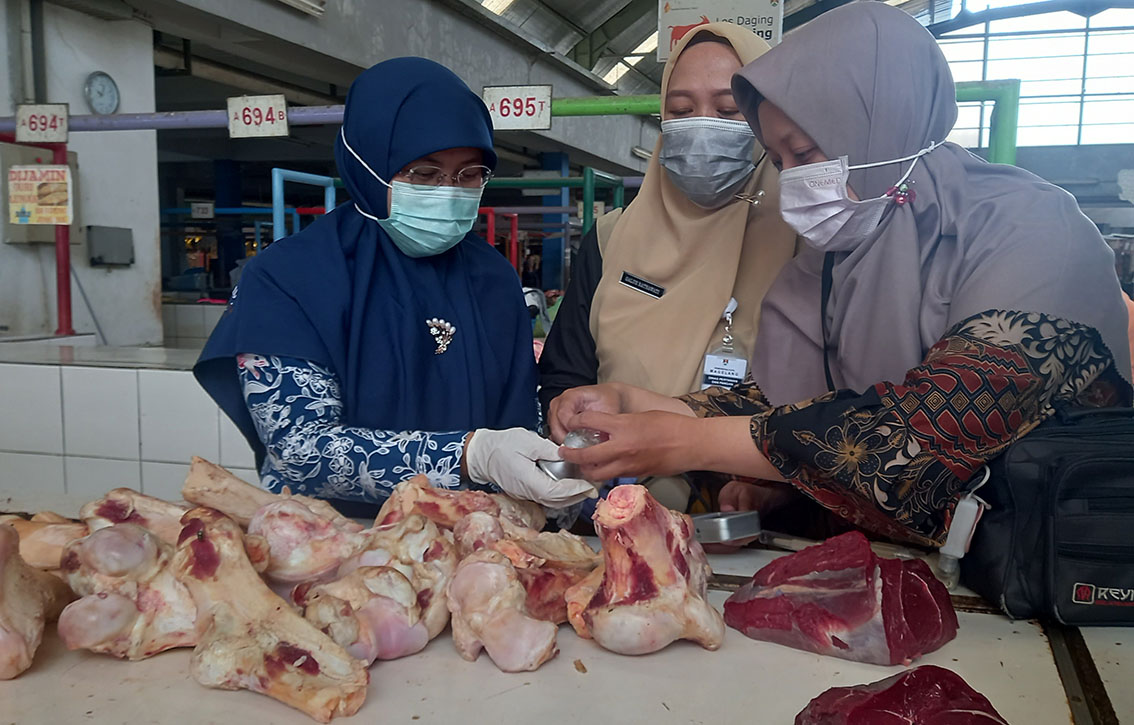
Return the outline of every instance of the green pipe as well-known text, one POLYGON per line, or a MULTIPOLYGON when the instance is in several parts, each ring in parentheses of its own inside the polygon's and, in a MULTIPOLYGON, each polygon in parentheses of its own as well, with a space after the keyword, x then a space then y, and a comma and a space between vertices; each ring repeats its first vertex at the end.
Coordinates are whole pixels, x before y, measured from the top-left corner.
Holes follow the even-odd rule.
MULTIPOLYGON (((957 102, 990 101, 995 103, 990 125, 989 160, 998 163, 1014 164, 1016 156, 1016 141, 1018 121, 1020 88, 1020 80, 995 80, 991 81, 958 82, 956 86, 957 102)), ((553 116, 638 115, 659 115, 661 110, 660 95, 582 97, 553 99, 551 112, 553 116)))
POLYGON ((991 101, 995 104, 990 120, 989 161, 996 163, 1015 164, 1020 93, 1020 81, 1017 79, 984 81, 960 82, 956 84, 957 102, 968 102, 991 101))
POLYGON ((613 206, 616 208, 625 208, 625 188, 622 184, 613 188, 613 206))
POLYGON ((636 115, 660 115, 661 102, 659 93, 650 95, 626 96, 607 96, 562 98, 552 99, 551 116, 636 115))

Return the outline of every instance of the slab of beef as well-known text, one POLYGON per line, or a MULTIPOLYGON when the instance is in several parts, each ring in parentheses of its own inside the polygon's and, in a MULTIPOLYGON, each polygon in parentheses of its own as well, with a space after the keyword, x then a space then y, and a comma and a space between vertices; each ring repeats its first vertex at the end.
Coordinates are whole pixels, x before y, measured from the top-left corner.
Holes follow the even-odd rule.
POLYGON ((887 559, 876 556, 862 533, 850 532, 774 561, 756 573, 752 581, 733 594, 724 605, 726 623, 749 637, 851 660, 886 665, 907 663, 944 645, 955 637, 959 625, 947 591, 924 562, 887 559))
POLYGON ((796 716, 795 725, 1007 725, 1006 721, 997 713, 988 699, 974 690, 956 673, 936 666, 925 665, 870 684, 829 689, 811 701, 805 709, 796 716))

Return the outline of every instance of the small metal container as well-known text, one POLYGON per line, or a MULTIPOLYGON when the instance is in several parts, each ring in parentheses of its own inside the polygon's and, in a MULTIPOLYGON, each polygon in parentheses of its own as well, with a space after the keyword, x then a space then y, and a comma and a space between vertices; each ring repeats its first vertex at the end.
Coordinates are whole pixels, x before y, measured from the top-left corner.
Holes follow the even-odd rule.
MULTIPOLYGON (((582 472, 578 465, 560 460, 539 460, 536 465, 548 475, 555 480, 571 478, 582 478, 582 472)), ((606 436, 600 431, 589 429, 577 429, 569 432, 565 437, 563 445, 569 448, 586 448, 602 442, 606 436)))
POLYGON ((540 469, 553 479, 557 480, 581 477, 581 472, 579 468, 576 464, 565 461, 538 460, 537 464, 540 469))
POLYGON ((743 512, 719 512, 692 516, 696 539, 703 543, 723 543, 756 537, 762 533, 759 511, 745 511, 743 512))

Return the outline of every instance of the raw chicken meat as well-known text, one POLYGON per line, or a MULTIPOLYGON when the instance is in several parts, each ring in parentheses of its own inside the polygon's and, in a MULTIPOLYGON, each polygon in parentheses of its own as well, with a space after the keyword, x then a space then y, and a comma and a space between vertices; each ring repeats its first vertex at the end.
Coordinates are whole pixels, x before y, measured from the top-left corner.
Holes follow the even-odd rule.
POLYGON ((416 653, 425 647, 430 639, 430 634, 422 617, 417 592, 409 579, 397 570, 389 567, 373 567, 365 566, 336 581, 307 588, 297 588, 293 595, 298 605, 304 607, 305 618, 343 647, 353 656, 370 664, 377 659, 390 660, 416 653))
POLYGON ((733 594, 724 604, 726 623, 750 637, 845 659, 887 665, 905 663, 937 649, 955 637, 959 625, 948 592, 922 560, 901 561, 881 558, 874 554, 867 539, 860 532, 849 532, 770 563, 755 574, 752 581, 733 594))
POLYGON ((694 528, 689 516, 665 509, 640 485, 616 486, 605 500, 599 502, 594 515, 595 527, 602 544, 604 565, 566 592, 569 621, 581 637, 592 638, 602 647, 622 654, 637 655, 658 651, 677 639, 689 639, 713 651, 723 643, 725 626, 720 614, 705 599, 710 568, 701 546, 693 537, 694 528))
POLYGON ((366 666, 296 613, 262 581, 245 554, 239 525, 218 511, 201 507, 186 512, 173 563, 174 574, 187 586, 198 608, 198 643, 191 660, 191 674, 202 685, 224 689, 247 689, 268 695, 324 723, 339 715, 354 715, 365 700, 369 679, 366 666))
POLYGON ((175 647, 193 647, 196 643, 196 607, 187 589, 174 577, 170 567, 172 547, 159 539, 156 534, 135 524, 119 524, 98 530, 83 539, 71 543, 64 554, 62 568, 69 584, 81 598, 66 607, 60 617, 58 628, 61 639, 69 649, 85 649, 131 660, 140 660, 175 647))
MULTIPOLYGON (((484 511, 476 511, 463 516, 454 526, 453 533, 459 556, 463 558, 476 551, 490 547, 497 542, 506 538, 502 523, 498 517, 484 511)), ((522 527, 516 527, 519 532, 535 531, 522 527)))
POLYGON ((191 460, 191 466, 182 490, 182 497, 190 503, 215 509, 227 515, 243 527, 247 527, 252 518, 262 507, 277 501, 291 499, 303 504, 313 512, 332 522, 341 530, 362 531, 365 527, 343 516, 326 501, 301 495, 293 495, 285 489, 284 493, 277 495, 254 486, 238 478, 227 470, 195 455, 191 460))
POLYGON ((526 612, 525 601, 527 596, 510 561, 502 554, 489 548, 472 553, 461 561, 447 589, 447 602, 452 615, 452 630, 453 640, 459 654, 468 661, 475 661, 484 648, 498 668, 506 672, 532 671, 557 654, 556 642, 557 626, 550 622, 533 618, 526 612))
POLYGON ((320 579, 336 571, 342 563, 362 550, 367 542, 367 535, 358 531, 356 523, 345 519, 331 519, 316 513, 298 499, 280 499, 262 506, 252 517, 248 525, 248 534, 266 539, 270 554, 265 575, 278 582, 295 583, 320 579), (341 526, 342 521, 350 522, 348 527, 341 526))
POLYGON ((180 517, 188 510, 185 506, 155 498, 127 488, 117 488, 110 491, 101 499, 85 504, 80 511, 80 517, 89 527, 92 532, 115 524, 128 523, 136 524, 150 530, 164 542, 171 545, 175 544, 180 530, 180 517))
POLYGON ((73 596, 66 584, 57 577, 34 568, 25 563, 19 553, 19 536, 12 526, 0 524, 0 680, 12 679, 30 667, 34 656, 41 642, 45 623, 54 619, 73 596))
POLYGON ((8 524, 16 530, 19 537, 19 552, 25 563, 35 568, 52 570, 58 569, 64 548, 69 542, 86 536, 90 531, 85 523, 69 521, 58 516, 62 521, 44 518, 37 514, 30 521, 17 516, 0 516, 0 524, 8 524))
POLYGON ((504 518, 520 526, 541 530, 547 520, 541 507, 531 502, 516 500, 502 494, 488 494, 480 491, 439 489, 434 487, 425 475, 417 475, 398 484, 379 512, 376 521, 378 525, 391 524, 412 513, 422 514, 441 527, 451 530, 462 517, 474 511, 481 511, 504 518))
POLYGON ((421 618, 431 639, 440 634, 448 623, 449 613, 444 593, 457 568, 458 556, 449 534, 422 515, 412 514, 397 523, 373 528, 366 532, 368 541, 363 552, 341 565, 338 575, 342 577, 359 567, 389 567, 401 573, 413 585, 421 618))
POLYGON ((985 697, 974 690, 956 673, 936 666, 925 665, 870 684, 829 689, 811 701, 805 709, 796 716, 795 725, 1008 725, 985 697))
POLYGON ((527 593, 526 608, 530 616, 559 624, 568 620, 565 596, 566 591, 589 575, 601 562, 601 556, 592 549, 579 537, 567 532, 541 532, 514 525, 506 519, 500 519, 483 512, 473 512, 462 518, 454 529, 458 550, 463 555, 485 548, 494 549, 508 557, 527 593))

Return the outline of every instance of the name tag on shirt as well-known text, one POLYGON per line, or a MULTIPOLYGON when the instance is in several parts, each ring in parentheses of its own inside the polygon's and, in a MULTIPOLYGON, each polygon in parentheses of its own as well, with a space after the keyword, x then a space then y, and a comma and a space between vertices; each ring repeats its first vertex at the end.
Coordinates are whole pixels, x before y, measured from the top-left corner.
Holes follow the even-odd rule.
POLYGON ((747 360, 742 357, 711 353, 705 356, 701 389, 717 386, 725 388, 730 388, 744 381, 747 371, 747 360))
POLYGON ((665 288, 624 271, 621 276, 620 283, 635 290, 659 300, 665 294, 665 288))

